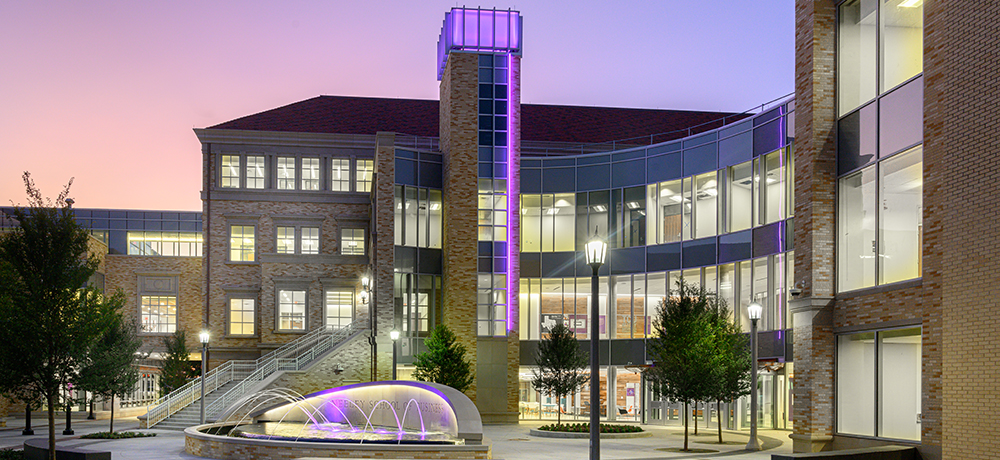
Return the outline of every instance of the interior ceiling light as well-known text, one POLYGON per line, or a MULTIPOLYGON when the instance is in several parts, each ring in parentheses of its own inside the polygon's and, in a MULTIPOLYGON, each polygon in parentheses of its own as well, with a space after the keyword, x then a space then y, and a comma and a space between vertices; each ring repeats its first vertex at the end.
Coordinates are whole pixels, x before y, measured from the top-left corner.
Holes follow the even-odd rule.
POLYGON ((711 179, 704 184, 704 187, 709 188, 715 188, 717 185, 717 181, 713 179, 711 179))
POLYGON ((557 214, 559 211, 559 209, 554 207, 550 208, 549 207, 546 211, 546 214, 553 215, 557 214))
POLYGON ((603 205, 596 205, 592 207, 595 212, 605 212, 607 211, 607 207, 603 205))
POLYGON ((638 209, 640 206, 641 205, 637 202, 635 201, 626 202, 629 209, 638 209))
POLYGON ((430 210, 434 211, 435 210, 439 210, 441 206, 440 203, 431 203, 430 206, 430 210))
POLYGON ((917 7, 921 5, 923 0, 904 0, 898 5, 901 7, 905 7, 910 8, 917 7))
POLYGON ((555 206, 560 207, 569 207, 573 206, 566 200, 564 199, 560 199, 555 201, 555 206))
POLYGON ((671 196, 673 193, 672 191, 666 188, 662 188, 660 192, 660 196, 663 197, 671 196))

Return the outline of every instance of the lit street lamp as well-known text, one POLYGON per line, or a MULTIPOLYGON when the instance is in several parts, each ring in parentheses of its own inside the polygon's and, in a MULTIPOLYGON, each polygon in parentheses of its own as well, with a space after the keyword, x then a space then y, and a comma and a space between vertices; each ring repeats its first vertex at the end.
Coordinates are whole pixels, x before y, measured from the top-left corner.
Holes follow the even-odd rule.
POLYGON ((392 373, 392 380, 397 380, 397 342, 400 336, 400 332, 394 328, 390 333, 390 337, 392 341, 393 345, 393 350, 392 373))
POLYGON ((758 380, 757 369, 758 354, 757 347, 757 322, 761 318, 763 307, 756 301, 754 301, 747 306, 749 317, 751 321, 751 350, 752 354, 751 385, 750 431, 750 438, 745 449, 749 451, 757 451, 761 450, 757 437, 757 414, 758 410, 757 391, 758 380))
POLYGON ((590 340, 591 344, 590 355, 590 371, 591 375, 590 392, 590 460, 600 460, 600 421, 599 408, 600 404, 599 377, 599 282, 598 273, 605 260, 607 249, 607 243, 598 237, 595 228, 595 234, 585 246, 586 263, 592 267, 592 299, 590 340))
POLYGON ((206 329, 199 333, 199 339, 202 345, 201 368, 201 386, 200 409, 200 424, 205 424, 205 380, 207 368, 207 349, 210 339, 210 334, 206 329))

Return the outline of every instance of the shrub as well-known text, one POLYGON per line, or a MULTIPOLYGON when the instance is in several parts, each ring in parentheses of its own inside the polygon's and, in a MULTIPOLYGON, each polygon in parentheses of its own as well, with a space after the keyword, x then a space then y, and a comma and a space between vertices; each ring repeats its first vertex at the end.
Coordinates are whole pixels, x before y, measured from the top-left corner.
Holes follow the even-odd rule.
MULTIPOLYGON (((538 428, 539 430, 560 432, 589 433, 589 423, 570 423, 568 424, 560 424, 544 425, 538 428)), ((630 425, 606 424, 602 423, 600 426, 600 433, 631 433, 642 432, 644 431, 640 426, 630 425)))
MULTIPOLYGON (((153 433, 131 432, 125 431, 127 432, 97 432, 84 435, 80 438, 93 439, 126 439, 130 438, 153 437, 157 435, 153 433)), ((0 458, 0 460, 5 460, 7 459, 0 458)))

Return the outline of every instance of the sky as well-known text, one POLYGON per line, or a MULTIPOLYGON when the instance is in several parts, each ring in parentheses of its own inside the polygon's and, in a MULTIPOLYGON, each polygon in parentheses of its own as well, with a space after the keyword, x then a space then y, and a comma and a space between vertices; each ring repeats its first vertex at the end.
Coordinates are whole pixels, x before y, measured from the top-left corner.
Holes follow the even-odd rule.
POLYGON ((794 91, 794 1, 790 0, 525 1, 472 5, 450 1, 185 1, 0 1, 0 205, 26 203, 21 174, 28 170, 44 195, 55 197, 70 178, 74 178, 71 193, 77 207, 201 211, 201 147, 192 130, 321 95, 437 99, 436 44, 445 12, 460 5, 519 10, 523 18, 522 103, 697 110, 744 111, 794 91))

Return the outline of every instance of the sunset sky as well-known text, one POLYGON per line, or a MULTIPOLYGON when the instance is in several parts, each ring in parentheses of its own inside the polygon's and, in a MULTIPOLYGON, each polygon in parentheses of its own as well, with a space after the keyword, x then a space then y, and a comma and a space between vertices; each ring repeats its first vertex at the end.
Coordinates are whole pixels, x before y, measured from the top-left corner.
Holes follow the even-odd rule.
MULTIPOLYGON (((180 210, 201 210, 201 151, 193 130, 320 95, 437 99, 436 44, 445 11, 464 4, 451 1, 175 1, 166 2, 36 1, 0 3, 0 205, 25 203, 21 172, 29 170, 44 194, 54 197, 70 177, 76 177, 71 192, 77 207, 180 210)), ((792 0, 734 1, 519 1, 515 3, 466 5, 518 9, 524 18, 523 103, 708 110, 743 111, 794 91, 794 8, 792 0)))

